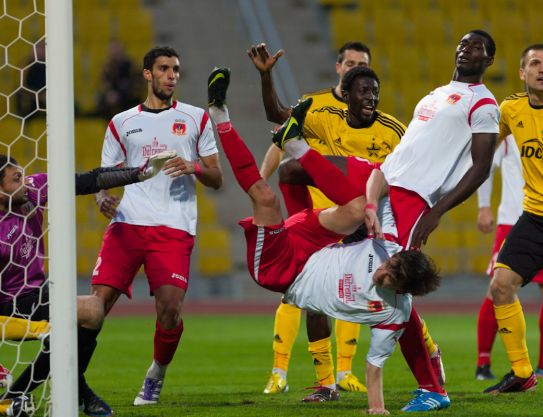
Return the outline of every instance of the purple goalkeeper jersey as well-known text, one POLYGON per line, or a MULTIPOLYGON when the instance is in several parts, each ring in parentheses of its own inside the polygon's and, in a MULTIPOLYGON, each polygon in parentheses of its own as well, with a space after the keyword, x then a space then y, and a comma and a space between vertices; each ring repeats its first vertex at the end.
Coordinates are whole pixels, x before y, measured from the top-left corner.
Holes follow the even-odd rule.
POLYGON ((45 282, 44 263, 44 248, 42 223, 43 219, 43 211, 47 202, 47 174, 37 174, 26 177, 27 194, 30 202, 9 212, 0 211, 0 303, 12 302, 14 298, 28 293, 40 287, 45 282))

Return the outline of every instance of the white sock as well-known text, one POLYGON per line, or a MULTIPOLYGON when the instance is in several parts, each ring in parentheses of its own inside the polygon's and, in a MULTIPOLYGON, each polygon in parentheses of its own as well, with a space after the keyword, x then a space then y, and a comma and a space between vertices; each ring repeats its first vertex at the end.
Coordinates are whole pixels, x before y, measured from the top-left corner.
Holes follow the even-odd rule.
POLYGON ((153 361, 147 372, 146 376, 147 378, 158 379, 164 379, 165 375, 168 365, 162 365, 153 360, 153 361))
POLYGON ((285 149, 293 158, 298 159, 302 157, 305 153, 311 149, 305 140, 299 140, 293 139, 286 142, 284 146, 285 149))
POLYGON ((347 376, 345 375, 352 373, 351 371, 338 371, 336 375, 336 378, 338 382, 342 380, 347 376))
POLYGON ((223 123, 229 122, 230 121, 228 109, 226 105, 224 105, 220 107, 212 106, 209 107, 209 113, 211 118, 214 122, 217 125, 223 123))
POLYGON ((280 375, 283 379, 286 379, 287 377, 287 371, 284 370, 280 368, 272 368, 272 373, 276 373, 280 375))

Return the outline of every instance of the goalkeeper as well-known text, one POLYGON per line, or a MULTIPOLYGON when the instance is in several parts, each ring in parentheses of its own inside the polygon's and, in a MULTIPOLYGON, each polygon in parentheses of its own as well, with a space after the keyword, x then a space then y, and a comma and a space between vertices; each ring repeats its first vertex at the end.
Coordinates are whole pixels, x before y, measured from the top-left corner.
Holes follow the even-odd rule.
MULTIPOLYGON (((0 210, 3 214, 0 230, 0 326, 3 340, 28 340, 38 338, 44 339, 44 348, 40 351, 33 364, 29 365, 15 382, 11 385, 9 373, 4 372, 0 385, 11 386, 0 403, 0 415, 24 415, 32 410, 32 400, 26 394, 34 389, 48 377, 50 367, 48 340, 45 336, 49 331, 49 295, 44 271, 43 213, 47 200, 47 174, 41 173, 24 177, 22 169, 14 158, 0 154, 0 210)), ((86 415, 107 416, 112 413, 111 408, 86 385, 83 375, 97 342, 89 343, 102 325, 100 320, 95 318, 103 316, 101 303, 93 296, 78 296, 77 301, 78 326, 79 400, 86 415)), ((75 191, 76 195, 91 194, 101 190, 140 182, 153 177, 161 170, 165 161, 176 156, 175 151, 165 151, 150 157, 142 167, 128 168, 99 168, 75 175, 75 191)))

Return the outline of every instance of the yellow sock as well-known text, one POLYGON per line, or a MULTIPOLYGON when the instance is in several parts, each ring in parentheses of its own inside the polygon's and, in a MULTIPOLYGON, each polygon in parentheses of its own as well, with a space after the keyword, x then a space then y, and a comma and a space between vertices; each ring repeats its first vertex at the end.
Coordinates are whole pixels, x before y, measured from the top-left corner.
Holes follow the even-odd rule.
POLYGON ((428 353, 430 356, 435 352, 437 348, 430 334, 427 326, 425 322, 422 318, 420 318, 422 329, 423 336, 428 353))
POLYGON ((2 340, 7 340, 36 339, 45 333, 49 332, 49 323, 46 321, 31 321, 29 320, 6 316, 0 316, 0 331, 2 336, 2 340))
POLYGON ((336 320, 335 325, 335 330, 337 354, 337 371, 339 372, 352 371, 352 364, 353 358, 356 353, 358 341, 360 333, 360 324, 348 322, 340 320, 336 320))
POLYGON ((520 302, 518 298, 514 303, 500 306, 494 305, 495 314, 498 325, 498 332, 504 344, 507 355, 515 375, 521 378, 527 378, 532 374, 533 370, 529 358, 526 342, 526 327, 525 320, 520 302))
POLYGON ((5 416, 7 416, 7 411, 9 407, 11 404, 11 400, 2 400, 0 403, 0 415, 5 416))
POLYGON ((293 346, 298 333, 301 317, 301 309, 295 306, 283 303, 282 302, 276 311, 274 327, 274 339, 273 343, 274 357, 274 362, 273 367, 288 371, 289 362, 292 349, 293 346))
POLYGON ((312 355, 316 373, 317 379, 320 385, 331 385, 335 384, 335 379, 334 375, 333 362, 331 351, 331 339, 330 337, 313 342, 309 342, 308 350, 312 355))

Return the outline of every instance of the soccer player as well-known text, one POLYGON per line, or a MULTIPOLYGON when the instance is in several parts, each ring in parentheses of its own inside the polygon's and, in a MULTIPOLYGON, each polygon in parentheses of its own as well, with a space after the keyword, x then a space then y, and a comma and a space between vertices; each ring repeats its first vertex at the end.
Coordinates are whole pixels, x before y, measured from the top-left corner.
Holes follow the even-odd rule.
MULTIPOLYGON (((494 155, 491 174, 489 178, 478 190, 479 212, 477 222, 479 230, 483 233, 490 233, 494 228, 494 217, 491 207, 492 181, 493 173, 499 166, 501 169, 502 179, 500 204, 498 209, 495 239, 492 249, 492 256, 486 272, 492 278, 494 270, 494 265, 500 249, 509 232, 522 213, 522 205, 524 180, 522 176, 522 168, 519 150, 512 135, 508 135, 499 145, 494 155)), ((491 294, 489 289, 479 311, 477 327, 477 345, 478 353, 475 377, 479 380, 495 379, 492 373, 490 355, 495 337, 498 330, 491 294)), ((535 372, 537 377, 543 377, 543 305, 539 317, 540 339, 540 350, 538 368, 535 372)), ((531 281, 538 284, 541 291, 543 288, 543 272, 539 271, 531 281)))
POLYGON ((179 54, 171 47, 154 47, 143 58, 143 76, 147 83, 147 98, 143 103, 113 117, 106 131, 102 152, 102 166, 116 166, 120 164, 139 165, 144 158, 164 150, 176 150, 178 156, 166 162, 164 173, 145 183, 126 187, 121 202, 103 192, 96 195, 101 212, 112 220, 105 234, 92 277, 92 293, 101 300, 106 316, 122 293, 131 298, 132 282, 140 266, 144 265, 151 292, 154 296, 157 316, 154 338, 154 354, 140 391, 135 398, 134 406, 158 403, 168 365, 173 358, 183 331, 181 311, 189 280, 190 258, 196 232, 197 209, 196 204, 196 181, 217 190, 222 184, 222 173, 212 126, 207 113, 202 109, 174 100, 173 96, 180 74, 179 54))
MULTIPOLYGON (((322 154, 359 156, 374 162, 382 162, 398 143, 406 128, 393 117, 376 110, 378 99, 374 102, 364 97, 370 85, 366 79, 367 86, 356 85, 347 100, 345 94, 358 76, 375 74, 365 65, 353 65, 352 56, 343 67, 336 66, 340 75, 340 84, 332 92, 337 89, 341 92, 343 108, 339 108, 337 98, 333 98, 336 104, 322 102, 323 93, 316 96, 321 106, 317 107, 313 104, 304 124, 304 135, 311 147, 322 154)), ((440 350, 431 337, 425 324, 417 315, 415 333, 408 332, 409 348, 404 349, 404 339, 400 340, 403 352, 421 388, 444 394, 443 386, 445 379, 440 350), (422 360, 417 350, 428 350, 428 360, 422 360), (414 337, 418 334, 418 348, 414 344, 414 337)), ((308 338, 310 342, 309 349, 313 356, 319 386, 315 392, 306 397, 304 401, 326 401, 338 399, 340 394, 334 390, 334 379, 329 336, 331 332, 328 321, 324 316, 308 311, 307 318, 308 338)), ((363 390, 355 376, 350 372, 360 329, 348 323, 336 323, 336 338, 338 345, 338 387, 349 390, 363 390)), ((286 389, 286 372, 289 356, 279 350, 288 347, 288 355, 296 334, 288 327, 281 332, 276 331, 274 343, 274 367, 265 392, 281 392, 281 388, 286 389), (281 342, 284 334, 291 344, 278 344, 278 335, 281 342)), ((264 45, 250 51, 254 62, 262 75, 264 102, 269 108, 279 101, 266 96, 274 96, 273 86, 268 86, 270 78, 264 70, 270 71, 277 55, 271 57, 264 45)), ((311 197, 304 198, 305 184, 282 181, 280 175, 280 186, 290 215, 311 205, 311 197)), ((334 204, 325 198, 313 192, 318 207, 324 208, 334 204)), ((280 109, 279 103, 274 111, 267 110, 267 114, 289 115, 288 111, 280 109)), ((286 308, 282 305, 278 311, 297 311, 292 307, 286 308)), ((267 178, 266 159, 261 170, 267 178)), ((268 152, 267 158, 273 153, 268 152)))
MULTIPOLYGON (((13 409, 29 410, 33 407, 31 397, 26 395, 46 379, 50 370, 48 340, 46 336, 49 330, 49 296, 44 268, 43 219, 43 212, 47 199, 47 174, 37 174, 24 177, 22 169, 14 158, 0 154, 0 210, 3 214, 0 230, 0 306, 0 321, 2 325, 2 340, 25 340, 35 338, 43 339, 44 346, 33 363, 27 367, 14 383, 10 384, 9 371, 1 369, 9 389, 5 396, 8 400, 0 404, 0 413, 14 413, 13 409)), ((92 296, 78 297, 79 389, 79 399, 86 414, 107 416, 112 413, 111 408, 88 387, 82 375, 96 345, 94 334, 99 326, 101 304, 92 296)), ((154 156, 138 168, 99 168, 75 176, 75 191, 77 195, 93 193, 103 189, 139 182, 155 176, 160 170, 165 161, 176 155, 169 151, 154 156)))
MULTIPOLYGON (((350 69, 358 67, 366 68, 370 66, 371 52, 367 46, 359 42, 348 42, 339 49, 335 67, 338 79, 336 86, 304 95, 301 99, 312 98, 313 102, 310 110, 322 110, 318 115, 327 120, 325 124, 310 121, 311 112, 305 122, 305 137, 311 147, 324 155, 354 155, 381 163, 385 156, 398 142, 405 127, 394 118, 373 109, 372 115, 363 121, 355 120, 358 125, 350 126, 345 119, 347 104, 344 100, 341 84, 344 76, 350 69), (326 130, 320 138, 311 130, 310 125, 320 132, 326 130), (343 139, 340 147, 334 140, 339 137, 343 139), (375 145, 375 137, 385 136, 375 145)), ((274 358, 272 372, 264 391, 265 395, 288 391, 287 374, 291 352, 297 335, 301 319, 301 309, 293 305, 280 303, 275 315, 273 348, 274 358)), ((313 312, 307 312, 306 319, 310 351, 313 357, 319 385, 327 389, 319 388, 303 400, 310 401, 325 401, 337 399, 339 395, 335 389, 336 381, 333 372, 329 323, 327 318, 313 312)), ((261 78, 263 102, 268 120, 280 124, 289 117, 291 109, 282 104, 276 94, 272 80, 272 68, 284 52, 280 50, 274 55, 270 54, 265 44, 254 45, 247 51, 261 78)), ((365 387, 352 372, 352 361, 355 354, 360 333, 360 325, 339 320, 336 323, 337 371, 337 387, 344 390, 366 392, 365 387)), ((308 197, 304 186, 285 183, 280 181, 279 185, 289 216, 307 207, 326 208, 335 205, 313 186, 308 197), (301 195, 306 196, 305 201, 301 199, 301 195)), ((282 157, 282 151, 272 144, 265 157, 260 170, 264 179, 268 179, 277 168, 282 157)))
POLYGON ((520 152, 523 175, 525 181, 523 211, 519 219, 508 235, 499 253, 494 269, 494 275, 490 284, 490 291, 494 304, 494 309, 500 336, 504 345, 512 369, 499 383, 487 388, 485 392, 493 394, 534 390, 538 382, 530 363, 526 341, 526 325, 521 305, 517 295, 518 289, 530 282, 543 266, 543 166, 542 162, 543 134, 541 127, 543 120, 543 44, 535 44, 526 48, 521 55, 519 75, 526 88, 526 92, 515 94, 506 98, 500 105, 501 114, 499 138, 503 139, 512 133, 520 152))
MULTIPOLYGON (((369 414, 386 414, 382 392, 382 368, 384 361, 391 353, 411 310, 411 297, 405 293, 423 295, 436 288, 439 280, 431 261, 419 251, 397 252, 398 244, 368 240, 356 244, 327 247, 355 231, 364 219, 365 199, 357 185, 304 141, 298 140, 311 99, 300 102, 293 110, 291 116, 274 136, 274 143, 296 158, 322 191, 339 205, 326 209, 306 209, 283 221, 278 198, 259 173, 254 158, 231 124, 225 103, 228 69, 215 69, 209 77, 210 114, 216 125, 220 140, 238 183, 249 196, 253 206, 253 217, 239 221, 245 232, 249 273, 259 285, 270 290, 285 293, 284 300, 304 308, 345 320, 369 324, 372 328, 372 337, 366 367, 369 414), (408 278, 417 274, 418 280, 408 278)), ((439 402, 440 408, 448 408, 450 401, 446 395, 434 400, 433 396, 426 394, 425 399, 439 402)))

